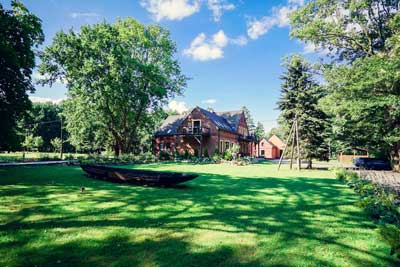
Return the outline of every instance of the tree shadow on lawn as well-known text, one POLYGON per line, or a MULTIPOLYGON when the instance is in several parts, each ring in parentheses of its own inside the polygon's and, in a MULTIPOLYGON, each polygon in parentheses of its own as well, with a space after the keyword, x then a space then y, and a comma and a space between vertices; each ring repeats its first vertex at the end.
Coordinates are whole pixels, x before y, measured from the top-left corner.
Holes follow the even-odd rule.
POLYGON ((6 223, 0 223, 0 233, 11 236, 9 240, 0 240, 0 252, 9 251, 10 266, 51 266, 58 261, 66 266, 94 265, 99 266, 169 266, 296 266, 307 263, 311 266, 341 266, 334 262, 343 257, 350 266, 396 266, 395 260, 387 256, 386 245, 377 245, 369 239, 377 237, 370 232, 373 226, 360 210, 353 206, 357 197, 335 179, 301 177, 293 178, 251 178, 202 173, 200 177, 181 188, 160 188, 120 185, 84 178, 78 168, 63 168, 62 178, 58 167, 45 167, 39 175, 33 168, 26 168, 22 172, 10 173, 8 177, 0 179, 0 194, 17 201, 23 207, 10 212, 2 210, 0 214, 6 223), (107 232, 106 237, 73 239, 66 242, 62 237, 67 234, 74 236, 92 229, 107 232), (223 242, 209 249, 200 245, 195 235, 209 235, 213 242, 223 242), (61 231, 55 240, 35 246, 31 245, 46 236, 46 231, 61 231), (147 229, 158 232, 149 239, 137 240, 134 236, 147 229), (256 244, 249 245, 240 241, 243 235, 251 235, 256 244), (223 243, 225 237, 238 240, 229 245, 223 243), (78 188, 85 185, 87 192, 80 195, 78 188), (58 237, 65 241, 56 242, 58 237), (222 235, 221 241, 217 236, 222 235))

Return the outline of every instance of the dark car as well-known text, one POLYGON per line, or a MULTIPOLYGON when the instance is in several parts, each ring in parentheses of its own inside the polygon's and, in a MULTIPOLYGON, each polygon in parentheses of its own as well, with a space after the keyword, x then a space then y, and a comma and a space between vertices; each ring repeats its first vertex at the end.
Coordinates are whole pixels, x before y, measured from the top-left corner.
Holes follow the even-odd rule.
POLYGON ((356 158, 354 162, 354 165, 359 168, 363 169, 372 170, 391 170, 391 166, 389 161, 380 159, 370 158, 356 158))

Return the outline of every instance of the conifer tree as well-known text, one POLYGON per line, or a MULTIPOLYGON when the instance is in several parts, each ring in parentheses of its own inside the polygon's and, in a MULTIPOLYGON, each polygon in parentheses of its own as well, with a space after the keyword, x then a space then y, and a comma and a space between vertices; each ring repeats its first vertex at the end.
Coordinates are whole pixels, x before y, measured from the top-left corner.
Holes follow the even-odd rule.
POLYGON ((328 148, 325 142, 327 137, 327 115, 319 108, 318 103, 324 94, 322 88, 313 78, 312 69, 309 63, 299 55, 294 55, 284 60, 284 66, 286 70, 281 78, 283 82, 281 86, 281 96, 277 106, 281 112, 280 117, 280 122, 288 133, 297 113, 298 121, 301 156, 309 161, 307 168, 312 168, 312 159, 328 160, 328 148))

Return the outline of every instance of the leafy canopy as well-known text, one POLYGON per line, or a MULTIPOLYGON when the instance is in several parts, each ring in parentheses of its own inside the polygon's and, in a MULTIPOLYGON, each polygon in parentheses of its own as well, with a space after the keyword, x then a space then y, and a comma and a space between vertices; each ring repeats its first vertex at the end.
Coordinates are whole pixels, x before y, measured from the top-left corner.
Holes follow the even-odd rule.
POLYGON ((385 50, 387 39, 393 35, 393 29, 389 24, 390 19, 394 17, 398 12, 400 7, 399 0, 315 0, 309 2, 303 7, 292 13, 291 18, 291 36, 306 42, 312 43, 317 48, 326 48, 331 51, 331 55, 337 55, 338 59, 353 60, 360 57, 364 57, 373 55, 381 51, 385 50))
POLYGON ((176 47, 167 30, 157 25, 144 25, 131 18, 120 19, 114 24, 101 23, 81 27, 80 31, 58 32, 55 37, 52 44, 46 48, 41 58, 40 72, 47 76, 42 82, 46 84, 50 84, 59 79, 64 81, 68 86, 69 103, 65 113, 68 128, 71 134, 72 144, 82 144, 86 142, 83 136, 91 135, 90 139, 99 142, 107 142, 109 147, 113 147, 116 154, 129 152, 133 151, 141 136, 140 131, 147 127, 151 114, 159 109, 169 98, 181 93, 186 85, 187 78, 182 74, 178 61, 174 57, 176 47))
POLYGON ((35 66, 35 57, 34 48, 41 44, 44 40, 44 36, 41 27, 41 23, 40 19, 28 11, 20 1, 11 1, 12 10, 5 10, 0 2, 0 115, 0 149, 10 149, 17 139, 16 134, 16 123, 30 107, 31 103, 26 92, 33 92, 34 88, 31 81, 32 70, 35 66))

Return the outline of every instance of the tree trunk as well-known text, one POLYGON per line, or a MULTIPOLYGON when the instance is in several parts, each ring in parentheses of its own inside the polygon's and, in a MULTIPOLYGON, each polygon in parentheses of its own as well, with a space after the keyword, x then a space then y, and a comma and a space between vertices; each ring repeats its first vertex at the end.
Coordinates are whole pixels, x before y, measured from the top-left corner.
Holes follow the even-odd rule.
POLYGON ((394 162, 394 170, 396 171, 400 171, 400 142, 399 142, 395 144, 394 149, 394 158, 393 156, 394 162))
POLYGON ((308 163, 306 168, 308 169, 312 169, 312 159, 308 159, 308 163))

